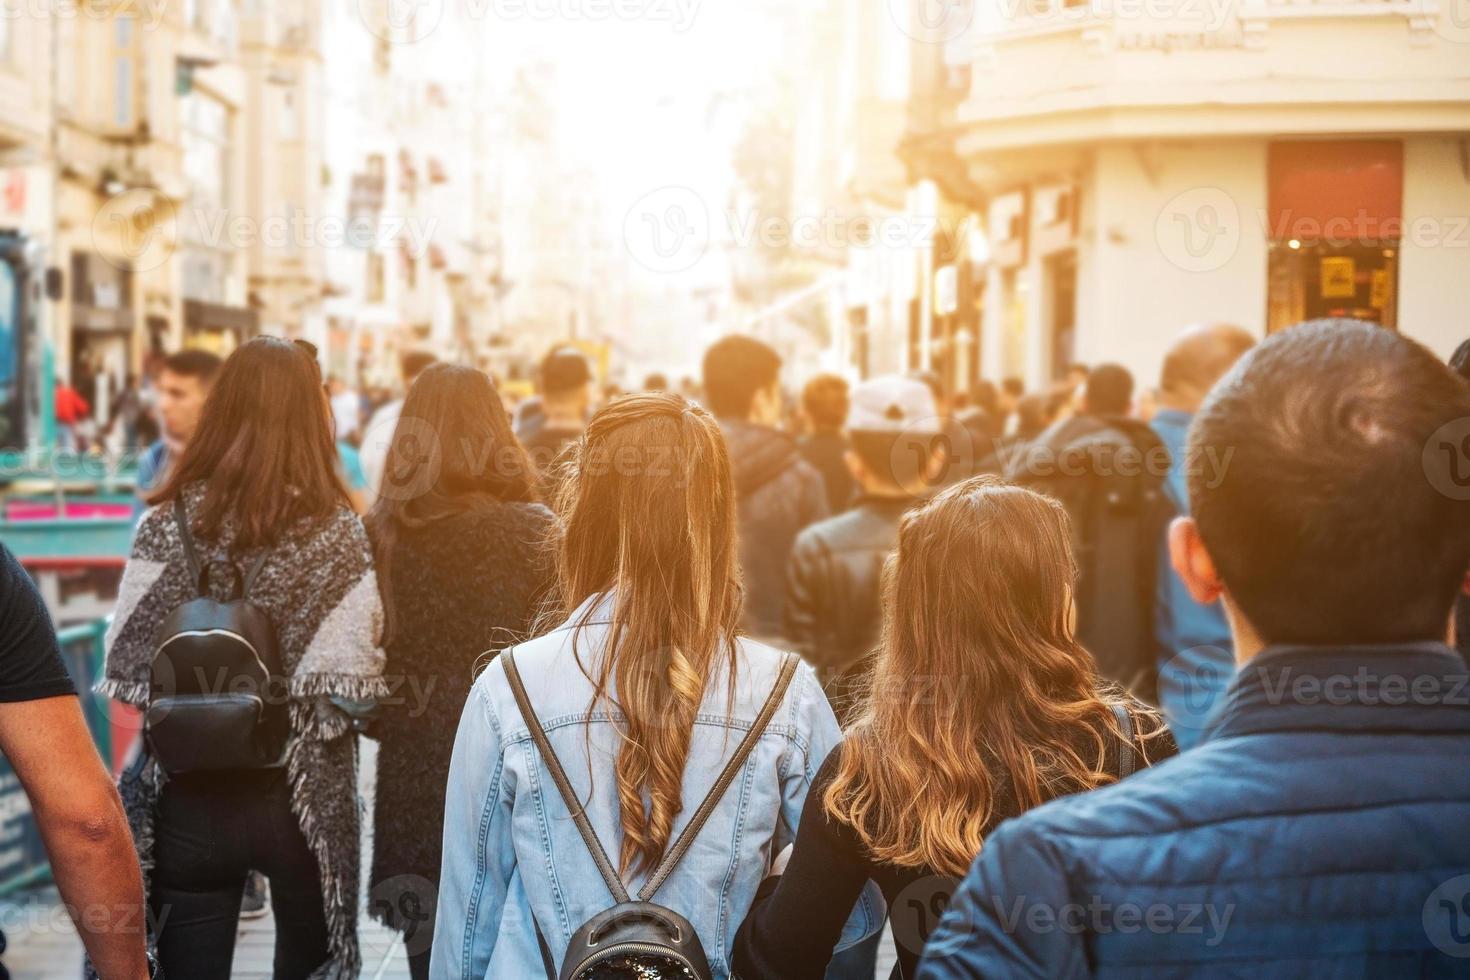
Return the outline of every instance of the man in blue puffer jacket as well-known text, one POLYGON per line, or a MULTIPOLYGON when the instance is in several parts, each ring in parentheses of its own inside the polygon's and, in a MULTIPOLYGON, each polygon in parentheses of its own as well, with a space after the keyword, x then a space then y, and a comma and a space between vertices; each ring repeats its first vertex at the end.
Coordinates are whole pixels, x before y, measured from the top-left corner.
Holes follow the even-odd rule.
POLYGON ((1229 458, 1222 477, 1191 476, 1192 519, 1180 518, 1170 532, 1172 561, 1199 602, 1222 600, 1232 628, 1238 671, 1202 746, 1114 786, 1049 804, 1002 826, 987 842, 927 948, 918 980, 994 977, 1150 976, 1349 977, 1470 975, 1470 675, 1451 647, 1451 609, 1470 565, 1470 390, 1421 347, 1393 332, 1351 320, 1308 324, 1270 338, 1220 381, 1195 420, 1190 449, 1229 458))

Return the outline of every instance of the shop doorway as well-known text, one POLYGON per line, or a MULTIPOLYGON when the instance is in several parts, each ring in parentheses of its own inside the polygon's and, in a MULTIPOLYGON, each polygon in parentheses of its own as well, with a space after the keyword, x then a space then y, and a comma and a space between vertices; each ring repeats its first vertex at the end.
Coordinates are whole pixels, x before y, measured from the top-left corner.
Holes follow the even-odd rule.
POLYGON ((1354 318, 1396 329, 1398 262, 1397 244, 1370 244, 1342 247, 1289 241, 1273 243, 1270 250, 1268 329, 1273 332, 1307 320, 1323 318, 1354 318))
POLYGON ((1396 330, 1400 237, 1402 233, 1403 147, 1399 140, 1329 140, 1291 140, 1270 144, 1268 156, 1269 176, 1268 331, 1277 331, 1303 321, 1322 318, 1355 318, 1396 330))

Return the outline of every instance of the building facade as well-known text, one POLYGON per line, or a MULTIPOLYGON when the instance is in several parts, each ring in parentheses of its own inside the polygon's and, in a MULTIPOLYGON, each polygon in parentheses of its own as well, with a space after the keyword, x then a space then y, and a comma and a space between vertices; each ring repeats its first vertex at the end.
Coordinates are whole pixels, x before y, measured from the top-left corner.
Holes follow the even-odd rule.
POLYGON ((1063 375, 1068 362, 1116 361, 1130 368, 1145 386, 1155 382, 1170 338, 1184 325, 1203 320, 1236 322, 1261 335, 1316 316, 1354 316, 1401 330, 1446 356, 1466 334, 1462 318, 1470 293, 1470 25, 1458 25, 1452 7, 1379 0, 1306 3, 1264 0, 1233 3, 1038 0, 990 17, 977 7, 952 11, 914 37, 917 51, 944 51, 944 73, 928 99, 951 107, 915 138, 914 177, 934 180, 950 205, 979 217, 985 238, 964 255, 980 304, 979 372, 992 380, 1019 374, 1033 389, 1063 375))

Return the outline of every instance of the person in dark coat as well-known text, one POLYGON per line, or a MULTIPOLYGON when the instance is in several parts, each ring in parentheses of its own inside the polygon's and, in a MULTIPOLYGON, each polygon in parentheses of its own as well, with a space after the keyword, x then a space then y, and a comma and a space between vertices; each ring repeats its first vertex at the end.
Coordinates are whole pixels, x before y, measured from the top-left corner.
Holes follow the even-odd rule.
POLYGON ((850 505, 856 484, 845 459, 850 443, 843 430, 849 410, 849 391, 847 382, 838 375, 822 374, 811 379, 802 391, 802 411, 811 429, 799 442, 801 454, 822 476, 827 492, 829 511, 838 515, 850 505))
POLYGON ((788 565, 784 636, 816 670, 840 720, 844 721, 864 663, 877 644, 880 624, 880 589, 883 566, 897 545, 900 518, 928 492, 928 483, 944 464, 940 420, 930 389, 921 382, 893 375, 864 381, 854 389, 847 423, 852 446, 845 458, 861 491, 850 509, 811 526, 799 534, 788 565))
POLYGON ((819 472, 802 459, 795 439, 773 426, 781 416, 780 357, 771 347, 751 338, 732 334, 711 346, 703 360, 703 383, 707 405, 719 421, 732 467, 738 504, 740 566, 745 594, 744 628, 754 639, 780 642, 785 599, 784 588, 786 564, 797 535, 804 528, 828 516, 827 490, 819 472))
POLYGON ((1128 686, 1151 703, 1155 700, 1154 614, 1158 573, 1158 543, 1174 515, 1163 488, 1171 460, 1162 439, 1148 424, 1130 415, 1134 384, 1131 374, 1120 365, 1102 365, 1090 371, 1080 414, 1058 422, 1011 459, 1007 480, 1060 499, 1070 514, 1078 546, 1079 575, 1076 592, 1079 638, 1096 659, 1103 676, 1128 686))
POLYGON ((535 470, 515 439, 498 393, 484 372, 441 363, 425 370, 410 389, 387 461, 383 491, 368 520, 387 619, 386 672, 393 690, 371 726, 379 745, 369 912, 403 936, 414 980, 427 977, 440 869, 445 790, 457 725, 476 674, 489 662, 486 652, 500 650, 526 635, 552 572, 544 551, 553 517, 537 499, 535 470))
POLYGON ((1470 672, 1450 646, 1452 607, 1470 565, 1470 501, 1463 492, 1464 448, 1444 433, 1470 416, 1470 391, 1426 349, 1396 332, 1360 321, 1313 322, 1273 335, 1241 360, 1210 393, 1191 427, 1191 453, 1233 453, 1221 473, 1198 468, 1189 475, 1191 516, 1174 522, 1171 558, 1197 601, 1225 604, 1238 670, 1204 743, 1117 786, 1043 806, 1002 826, 989 837, 926 949, 917 980, 970 980, 977 977, 1200 976, 1463 976, 1470 952, 1470 765, 1470 672))

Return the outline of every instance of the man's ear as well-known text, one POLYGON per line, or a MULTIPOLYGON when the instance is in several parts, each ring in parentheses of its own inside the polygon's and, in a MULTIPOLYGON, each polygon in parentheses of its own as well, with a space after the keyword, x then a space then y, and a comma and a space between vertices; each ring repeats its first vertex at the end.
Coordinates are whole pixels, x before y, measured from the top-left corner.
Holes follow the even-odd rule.
POLYGON ((1206 605, 1216 602, 1226 590, 1213 561, 1206 548, 1195 521, 1187 516, 1174 519, 1169 529, 1169 549, 1172 567, 1179 576, 1196 602, 1206 605))

